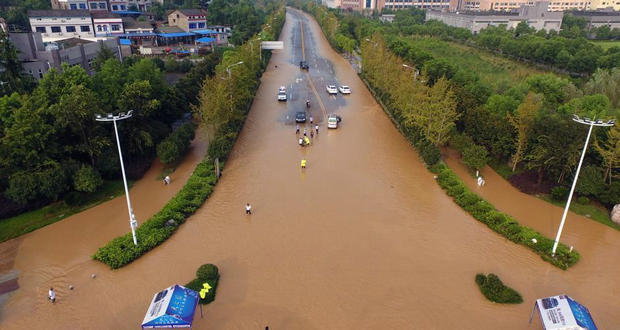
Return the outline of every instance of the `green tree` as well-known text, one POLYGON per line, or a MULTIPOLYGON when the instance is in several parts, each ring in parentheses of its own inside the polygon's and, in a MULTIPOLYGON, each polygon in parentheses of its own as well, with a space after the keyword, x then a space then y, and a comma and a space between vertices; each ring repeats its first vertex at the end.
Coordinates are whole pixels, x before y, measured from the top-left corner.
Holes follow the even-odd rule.
POLYGON ((594 94, 598 93, 606 95, 610 101, 613 108, 620 108, 620 68, 614 68, 610 70, 604 70, 600 69, 596 71, 588 82, 584 85, 584 92, 588 94, 594 94))
POLYGON ((104 183, 100 175, 93 167, 87 166, 81 166, 78 171, 74 174, 73 181, 75 190, 83 192, 94 192, 104 183))
POLYGON ((470 169, 475 170, 483 169, 486 165, 488 160, 488 151, 484 147, 475 144, 471 144, 465 148, 462 152, 463 161, 470 169))
POLYGON ((620 126, 616 125, 607 130, 606 139, 604 140, 595 139, 594 144, 595 148, 602 158, 605 169, 603 177, 603 181, 609 180, 609 185, 612 182, 613 170, 620 168, 620 126))
POLYGON ((530 137, 533 123, 542 105, 542 96, 530 92, 516 110, 514 115, 509 115, 508 117, 511 124, 517 132, 516 151, 512 158, 512 164, 513 162, 512 171, 514 172, 518 163, 522 160, 526 147, 526 145, 530 137))

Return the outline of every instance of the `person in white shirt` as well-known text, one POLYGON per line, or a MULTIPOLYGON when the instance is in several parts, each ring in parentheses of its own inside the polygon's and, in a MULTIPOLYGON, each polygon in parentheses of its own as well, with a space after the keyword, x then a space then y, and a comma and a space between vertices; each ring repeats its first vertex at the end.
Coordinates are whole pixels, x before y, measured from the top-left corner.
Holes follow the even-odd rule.
POLYGON ((51 286, 48 293, 48 299, 53 303, 55 303, 56 295, 54 290, 51 286))
POLYGON ((251 206, 248 202, 245 207, 246 211, 246 214, 250 215, 252 214, 251 211, 251 206))

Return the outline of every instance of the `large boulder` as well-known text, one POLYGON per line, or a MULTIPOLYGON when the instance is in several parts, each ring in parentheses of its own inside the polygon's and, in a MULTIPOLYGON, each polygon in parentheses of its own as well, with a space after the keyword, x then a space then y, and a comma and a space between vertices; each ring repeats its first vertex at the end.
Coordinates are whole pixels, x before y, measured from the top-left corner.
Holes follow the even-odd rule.
POLYGON ((614 223, 619 224, 620 224, 620 204, 616 204, 613 208, 611 212, 611 219, 614 223))

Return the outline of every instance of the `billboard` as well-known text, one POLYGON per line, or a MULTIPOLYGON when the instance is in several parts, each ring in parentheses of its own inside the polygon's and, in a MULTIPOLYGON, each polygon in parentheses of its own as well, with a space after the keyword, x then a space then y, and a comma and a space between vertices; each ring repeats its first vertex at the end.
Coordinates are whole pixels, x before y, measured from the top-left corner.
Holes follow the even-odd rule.
POLYGON ((550 297, 538 299, 536 301, 534 309, 538 311, 544 329, 549 330, 580 330, 584 329, 591 330, 596 330, 597 328, 588 309, 573 299, 566 295, 559 295, 550 297))
POLYGON ((264 41, 262 42, 261 43, 261 48, 265 50, 274 50, 283 49, 283 41, 264 41))
POLYGON ((195 311, 198 301, 198 293, 179 285, 174 285, 155 294, 153 298, 142 323, 142 328, 189 328, 192 324, 195 311))

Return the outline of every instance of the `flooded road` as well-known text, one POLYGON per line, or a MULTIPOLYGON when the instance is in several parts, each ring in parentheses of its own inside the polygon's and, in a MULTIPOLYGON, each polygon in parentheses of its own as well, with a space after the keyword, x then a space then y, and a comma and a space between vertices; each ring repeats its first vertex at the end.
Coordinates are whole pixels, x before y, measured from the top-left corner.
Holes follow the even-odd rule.
MULTIPOLYGON (((118 233, 112 235, 104 229, 97 242, 73 241, 79 235, 77 225, 66 220, 25 236, 14 265, 22 270, 23 286, 3 305, 0 327, 4 329, 56 328, 137 329, 154 293, 174 283, 183 284, 194 278, 195 269, 204 262, 219 265, 221 276, 216 301, 206 307, 203 320, 197 314, 194 325, 200 329, 297 329, 408 329, 481 328, 524 329, 527 325, 533 301, 538 297, 566 293, 589 307, 600 329, 613 329, 620 320, 619 248, 620 234, 590 221, 579 234, 567 221, 567 240, 582 240, 577 247, 585 259, 568 271, 561 271, 528 250, 501 237, 465 213, 446 196, 405 139, 397 131, 345 60, 331 50, 315 22, 305 15, 289 9, 281 38, 286 47, 274 53, 249 115, 218 185, 208 201, 167 242, 120 270, 112 271, 88 258, 101 243, 127 230, 122 207, 106 209, 118 211, 118 233), (523 295, 525 304, 504 307, 487 301, 473 282, 476 272, 494 272, 523 295), (291 115, 305 109, 304 98, 311 97, 310 114, 322 124, 310 147, 299 148, 291 115), (350 96, 327 96, 324 85, 329 82, 348 84, 353 92, 350 96), (49 304, 45 297, 49 284, 63 286, 71 281, 77 289, 59 291, 56 305, 49 304), (323 116, 334 111, 344 118, 339 129, 327 131, 323 116), (276 102, 277 89, 284 84, 293 95, 291 102, 276 102), (589 236, 601 228, 607 248, 594 248, 600 238, 589 236), (311 67, 309 73, 299 71, 298 64, 304 53, 311 67), (243 209, 246 201, 253 205, 253 214, 247 217, 243 209), (307 169, 301 170, 299 165, 302 158, 307 159, 307 169)), ((143 198, 164 198, 155 191, 146 191, 143 198)), ((537 215, 531 207, 532 216, 542 224, 552 220, 537 215)), ((92 214, 111 219, 116 215, 92 214)))

